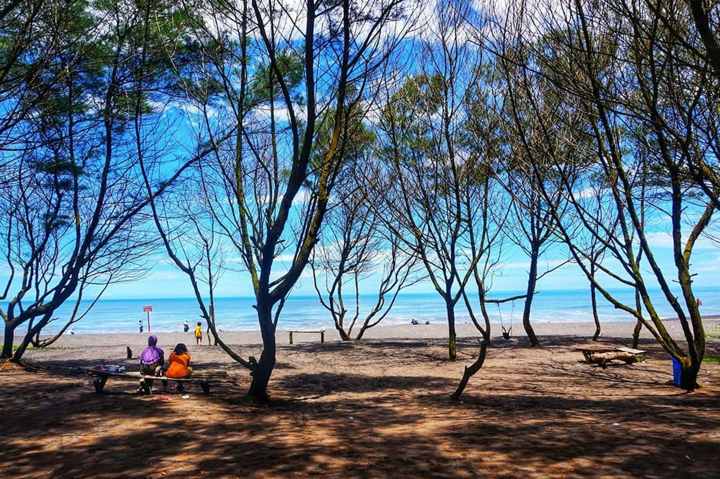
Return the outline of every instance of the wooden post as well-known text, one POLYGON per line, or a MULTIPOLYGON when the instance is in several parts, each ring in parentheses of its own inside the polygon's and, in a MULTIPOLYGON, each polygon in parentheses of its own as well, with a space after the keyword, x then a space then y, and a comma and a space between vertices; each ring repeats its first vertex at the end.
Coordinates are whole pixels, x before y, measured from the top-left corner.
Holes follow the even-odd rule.
POLYGON ((289 334, 289 344, 292 345, 293 343, 293 331, 290 331, 289 334))
POLYGON ((321 332, 321 344, 325 343, 324 342, 325 331, 323 329, 321 332))

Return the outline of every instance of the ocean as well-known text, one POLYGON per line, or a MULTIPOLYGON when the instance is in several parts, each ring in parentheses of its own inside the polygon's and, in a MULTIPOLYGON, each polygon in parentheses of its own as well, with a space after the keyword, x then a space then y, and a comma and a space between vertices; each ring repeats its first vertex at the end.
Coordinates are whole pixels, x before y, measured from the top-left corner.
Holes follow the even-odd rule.
MULTIPOLYGON (((184 320, 192 324, 199 320, 199 310, 194 298, 160 299, 108 299, 99 301, 83 320, 72 326, 74 333, 91 333, 134 332, 138 330, 138 322, 142 320, 147 331, 146 313, 142 311, 144 306, 151 305, 153 310, 150 317, 152 331, 166 332, 181 331, 184 320)), ((531 317, 533 322, 592 322, 590 295, 588 290, 539 291, 535 298, 531 317)), ((413 319, 423 322, 441 323, 445 322, 445 307, 441 298, 435 293, 400 294, 394 307, 381 325, 407 324, 413 319)), ((333 328, 332 319, 315 296, 291 296, 287 300, 279 321, 278 329, 333 328)), ((254 298, 216 298, 217 322, 219 329, 244 331, 257 330, 257 319, 253 308, 254 298)), ((499 306, 488 305, 493 322, 520 327, 522 318, 523 300, 519 300, 499 306)), ((696 289, 696 294, 703 301, 702 311, 704 315, 720 315, 720 288, 696 289)), ((600 321, 634 321, 628 314, 617 310, 598 294, 600 321)), ((57 310, 54 321, 46 329, 47 333, 56 331, 71 312, 72 304, 66 304, 57 310)), ((657 301, 656 306, 662 316, 670 318, 675 316, 666 301, 657 301)), ((613 291, 625 304, 634 304, 633 291, 613 291)), ((470 322, 461 300, 456 311, 457 323, 470 322)), ((523 293, 516 291, 495 292, 491 297, 505 297, 523 293)), ((375 298, 371 296, 361 296, 361 304, 370 304, 375 298)), ((659 292, 654 292, 654 297, 659 298, 659 292)))

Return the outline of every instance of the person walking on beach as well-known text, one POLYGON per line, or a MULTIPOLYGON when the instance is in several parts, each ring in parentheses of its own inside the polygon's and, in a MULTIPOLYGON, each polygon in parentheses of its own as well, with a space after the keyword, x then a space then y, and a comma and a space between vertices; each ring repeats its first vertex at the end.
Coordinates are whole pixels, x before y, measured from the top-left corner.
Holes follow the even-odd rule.
POLYGON ((203 334, 202 329, 201 322, 197 322, 197 324, 194 330, 194 335, 196 339, 196 344, 200 345, 202 342, 203 334))
POLYGON ((185 320, 183 326, 184 331, 186 334, 189 330, 189 324, 187 320, 185 320))
POLYGON ((143 323, 142 319, 140 320, 139 321, 139 333, 143 333, 144 327, 143 328, 143 323))

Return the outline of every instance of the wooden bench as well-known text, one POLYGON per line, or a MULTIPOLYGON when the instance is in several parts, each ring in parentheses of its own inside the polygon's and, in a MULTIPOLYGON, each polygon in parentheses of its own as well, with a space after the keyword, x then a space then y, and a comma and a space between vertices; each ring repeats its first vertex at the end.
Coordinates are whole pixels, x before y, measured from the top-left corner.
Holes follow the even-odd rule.
POLYGON ((289 330, 289 343, 290 345, 294 344, 293 339, 293 334, 320 334, 320 342, 324 344, 325 334, 325 329, 321 330, 289 330))
POLYGON ((621 361, 627 364, 632 364, 645 360, 646 351, 620 346, 589 345, 587 346, 576 347, 575 350, 581 352, 587 362, 600 365, 603 369, 612 361, 621 361))
POLYGON ((188 378, 169 378, 165 376, 155 376, 143 375, 138 372, 116 372, 93 368, 86 368, 87 374, 94 377, 93 384, 96 393, 100 394, 103 393, 105 385, 110 377, 138 380, 145 393, 151 394, 151 386, 153 381, 160 381, 166 384, 169 382, 174 382, 181 386, 192 383, 199 385, 205 394, 209 394, 211 384, 219 379, 218 375, 214 377, 206 376, 196 376, 188 378))

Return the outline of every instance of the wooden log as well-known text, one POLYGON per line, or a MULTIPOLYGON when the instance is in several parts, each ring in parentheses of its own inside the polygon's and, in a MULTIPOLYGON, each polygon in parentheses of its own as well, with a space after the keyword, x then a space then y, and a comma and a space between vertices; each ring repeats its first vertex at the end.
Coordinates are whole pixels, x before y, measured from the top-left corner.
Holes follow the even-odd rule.
POLYGON ((615 351, 613 352, 606 352, 590 354, 589 362, 598 364, 603 368, 607 367, 608 363, 614 360, 622 361, 629 365, 640 361, 643 359, 643 355, 622 351, 615 351))

